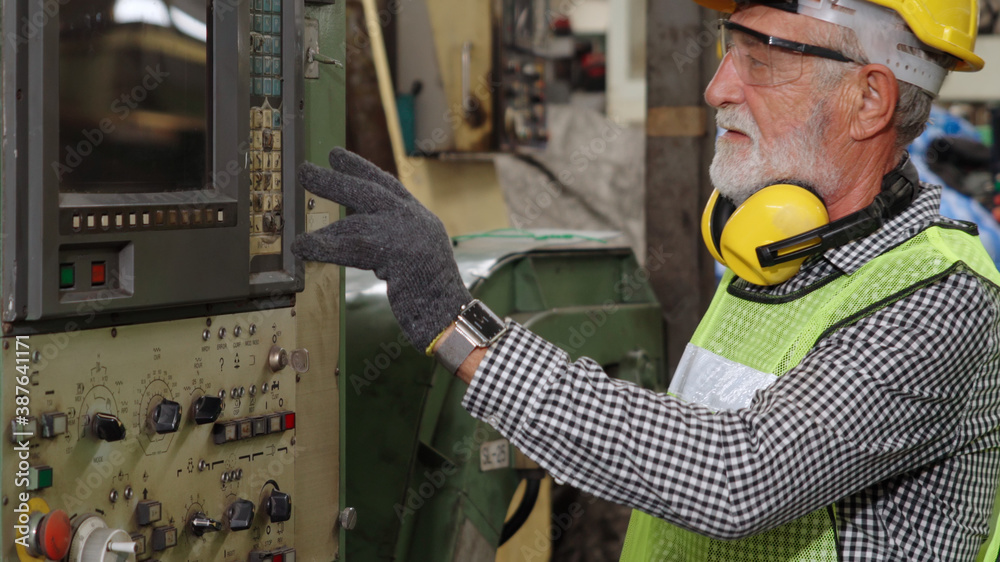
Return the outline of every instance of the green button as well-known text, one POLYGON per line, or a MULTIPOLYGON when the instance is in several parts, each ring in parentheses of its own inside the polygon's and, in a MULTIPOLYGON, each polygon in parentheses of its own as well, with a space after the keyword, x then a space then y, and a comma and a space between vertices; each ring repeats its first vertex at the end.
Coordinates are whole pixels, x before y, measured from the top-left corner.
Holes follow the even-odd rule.
POLYGON ((72 288, 75 284, 75 269, 73 264, 60 264, 60 288, 72 288))
POLYGON ((28 490, 38 490, 51 487, 53 483, 53 469, 48 466, 40 466, 38 467, 31 467, 29 471, 29 481, 28 490))

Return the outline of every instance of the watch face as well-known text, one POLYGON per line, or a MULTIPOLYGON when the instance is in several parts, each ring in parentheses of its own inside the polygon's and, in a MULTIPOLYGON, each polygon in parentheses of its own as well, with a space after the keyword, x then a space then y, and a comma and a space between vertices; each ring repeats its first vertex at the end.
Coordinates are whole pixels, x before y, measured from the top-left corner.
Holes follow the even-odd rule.
POLYGON ((471 305, 464 310, 460 315, 470 327, 474 329, 487 341, 491 340, 504 331, 505 327, 502 321, 484 305, 478 301, 474 301, 471 305))

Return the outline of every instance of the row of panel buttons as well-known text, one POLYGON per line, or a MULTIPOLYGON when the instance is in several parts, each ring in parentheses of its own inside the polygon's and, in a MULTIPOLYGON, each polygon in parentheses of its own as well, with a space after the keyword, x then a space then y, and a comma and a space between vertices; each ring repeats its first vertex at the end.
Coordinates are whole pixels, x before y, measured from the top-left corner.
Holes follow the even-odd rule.
POLYGON ((153 528, 149 547, 147 547, 146 537, 141 533, 134 533, 130 537, 135 544, 135 553, 138 557, 147 554, 150 547, 153 552, 160 552, 177 545, 178 534, 176 528, 171 525, 166 526, 158 526, 153 528))
POLYGON ((89 230, 110 230, 113 220, 114 228, 119 229, 127 227, 131 228, 167 225, 170 226, 221 223, 225 222, 225 209, 170 209, 143 212, 87 214, 74 213, 71 220, 71 226, 74 231, 89 230))
MULTIPOLYGON (((251 129, 259 129, 269 127, 273 129, 281 129, 281 111, 269 107, 255 107, 251 109, 250 117, 251 129)), ((280 142, 280 138, 277 140, 280 142)))
POLYGON ((276 14, 275 15, 265 14, 255 14, 253 22, 253 31, 261 33, 273 33, 278 34, 281 30, 281 16, 276 14))
MULTIPOLYGON (((251 155, 255 157, 256 162, 259 167, 263 165, 263 155, 258 153, 262 150, 280 150, 282 145, 281 131, 270 128, 261 129, 257 128, 251 131, 251 155)), ((278 159, 273 167, 280 168, 280 154, 275 154, 278 159)))
POLYGON ((255 0, 254 5, 254 9, 259 12, 268 12, 281 13, 281 0, 255 0))
POLYGON ((287 431, 295 428, 295 413, 290 411, 273 414, 239 419, 216 423, 213 427, 213 436, 215 444, 221 444, 246 439, 253 437, 287 431))
POLYGON ((251 173, 251 191, 271 191, 278 192, 277 195, 279 198, 282 187, 280 169, 273 173, 267 173, 255 172, 251 173))
MULTIPOLYGON (((280 152, 262 151, 257 150, 251 151, 250 158, 250 171, 277 171, 282 169, 280 152)), ((281 132, 275 132, 272 136, 278 135, 281 132)), ((265 132, 270 132, 270 130, 265 130, 265 132)))
POLYGON ((281 212, 282 208, 282 197, 280 193, 267 194, 267 193, 256 192, 251 194, 251 208, 254 213, 261 213, 271 211, 281 212))
MULTIPOLYGON (((255 32, 250 34, 251 52, 257 55, 281 55, 281 47, 280 36, 266 36, 255 32)), ((255 70, 251 66, 251 71, 255 70)), ((253 59, 250 60, 252 65, 253 59)))
POLYGON ((281 96, 282 83, 280 78, 267 78, 255 77, 253 80, 253 94, 257 95, 272 96, 281 96))
POLYGON ((281 75, 281 57, 261 56, 253 56, 252 59, 254 74, 261 75, 281 75))

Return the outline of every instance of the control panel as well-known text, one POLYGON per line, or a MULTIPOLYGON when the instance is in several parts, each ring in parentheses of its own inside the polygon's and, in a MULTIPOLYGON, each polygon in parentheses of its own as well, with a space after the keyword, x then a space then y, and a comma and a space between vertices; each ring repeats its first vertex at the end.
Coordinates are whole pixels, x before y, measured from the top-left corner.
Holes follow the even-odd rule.
POLYGON ((309 353, 297 348, 295 308, 282 309, 45 335, 11 336, 2 339, 3 371, 12 374, 0 410, 8 452, 2 459, 4 482, 2 522, 5 537, 3 560, 70 560, 76 562, 143 560, 295 560, 294 525, 297 500, 294 461, 302 452, 297 448, 296 382, 309 370, 309 353))
POLYGON ((331 147, 345 144, 343 69, 325 68, 306 85, 302 72, 304 20, 321 21, 316 40, 324 52, 344 59, 345 4, 297 0, 61 1, 57 3, 3 2, 0 11, 4 40, 0 48, 0 121, 6 134, 0 152, 0 505, 0 561, 287 562, 336 559, 341 540, 339 451, 340 275, 338 267, 302 263, 289 250, 295 235, 337 219, 341 209, 325 200, 307 202, 294 172, 305 159, 321 164, 331 147))

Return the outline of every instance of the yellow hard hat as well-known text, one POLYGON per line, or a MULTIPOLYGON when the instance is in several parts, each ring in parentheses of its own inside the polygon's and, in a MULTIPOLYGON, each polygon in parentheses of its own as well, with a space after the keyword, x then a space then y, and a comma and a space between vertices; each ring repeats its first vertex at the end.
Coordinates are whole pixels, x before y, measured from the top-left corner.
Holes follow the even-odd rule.
MULTIPOLYGON (((979 9, 978 0, 865 0, 871 3, 890 9, 902 17, 919 40, 929 46, 958 58, 960 62, 954 70, 965 71, 977 71, 983 69, 984 60, 973 52, 978 30, 979 9)), ((798 5, 798 0, 765 0, 761 1, 747 0, 694 0, 697 4, 725 13, 732 13, 738 4, 761 4, 796 12, 798 5)))
POLYGON ((925 44, 956 57, 962 61, 955 70, 968 71, 977 71, 983 69, 984 60, 973 52, 978 31, 979 9, 978 0, 868 0, 874 3, 888 8, 899 14, 907 23, 915 35, 925 44))

